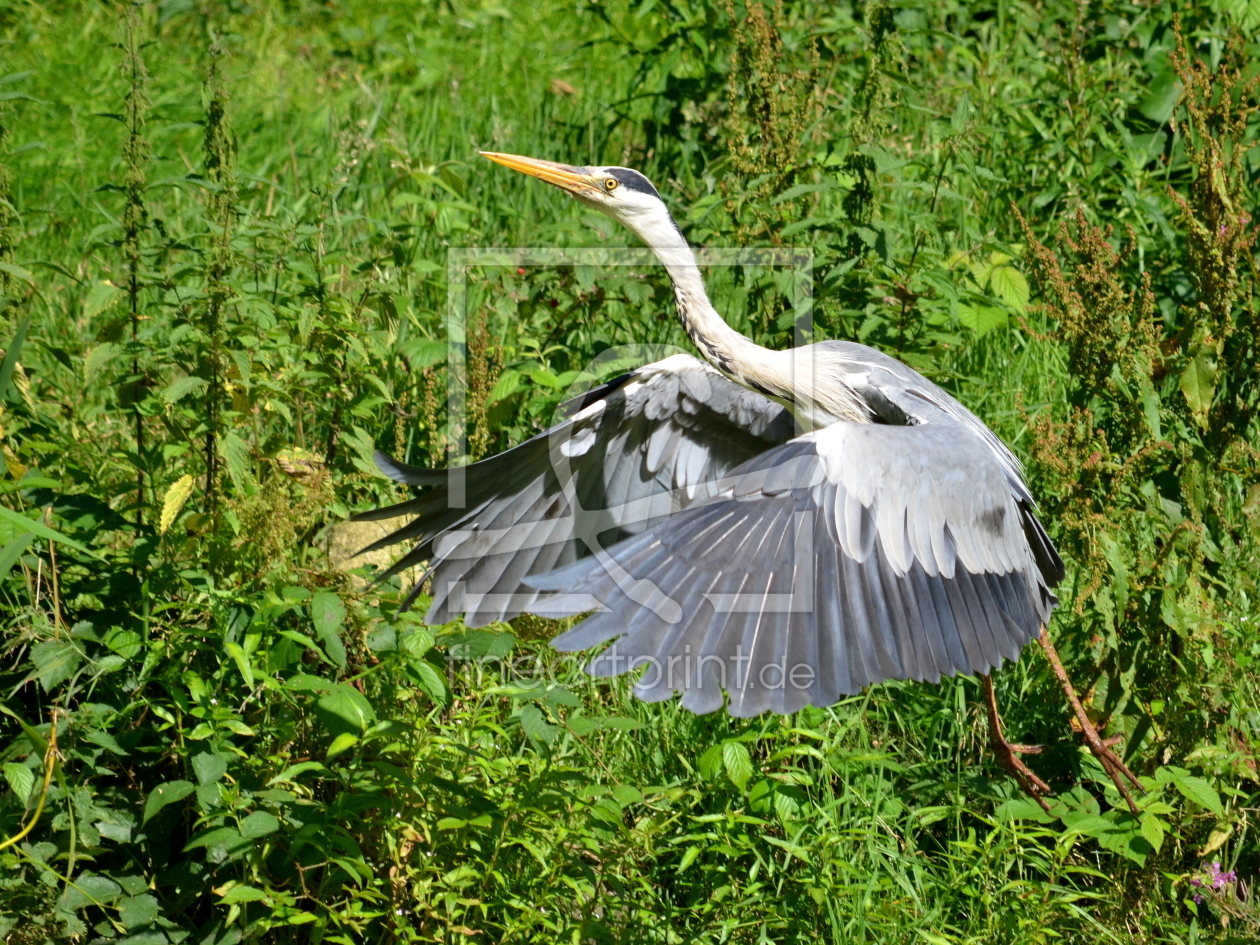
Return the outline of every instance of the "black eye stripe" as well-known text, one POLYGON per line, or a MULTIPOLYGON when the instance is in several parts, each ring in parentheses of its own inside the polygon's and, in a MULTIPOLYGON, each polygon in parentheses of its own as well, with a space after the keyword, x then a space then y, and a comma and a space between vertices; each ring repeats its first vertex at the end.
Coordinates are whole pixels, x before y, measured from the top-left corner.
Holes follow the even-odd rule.
POLYGON ((640 192, 659 198, 660 196, 656 189, 649 180, 637 171, 627 168, 613 167, 606 169, 610 177, 617 180, 629 190, 640 192))

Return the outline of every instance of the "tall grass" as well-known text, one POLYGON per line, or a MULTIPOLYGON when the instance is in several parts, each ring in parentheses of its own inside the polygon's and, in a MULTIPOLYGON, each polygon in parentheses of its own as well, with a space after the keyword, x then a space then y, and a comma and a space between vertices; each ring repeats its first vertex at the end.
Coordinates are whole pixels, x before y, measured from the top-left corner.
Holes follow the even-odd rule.
MULTIPOLYGON (((343 3, 16 5, 0 10, 5 45, 0 230, 2 308, 0 590, 5 638, 1 818, 0 847, 0 933, 9 941, 853 942, 1246 941, 1258 925, 1238 883, 1203 887, 1205 860, 1254 877, 1257 484, 1253 388, 1236 354, 1191 331, 1213 242, 1191 240, 1195 216, 1223 199, 1248 214, 1255 168, 1248 45, 1229 52, 1230 31, 1253 28, 1246 8, 1187 7, 1181 80, 1171 11, 1133 3, 755 4, 343 3), (695 244, 806 246, 814 255, 816 336, 857 338, 896 354, 954 391, 1023 455, 1072 562, 1053 628, 1093 710, 1149 785, 1134 819, 1075 740, 1048 670, 1032 653, 996 677, 1010 732, 1048 747, 1032 763, 1060 792, 1050 817, 1022 799, 990 757, 975 679, 885 684, 827 709, 745 721, 634 702, 624 681, 590 681, 573 665, 539 686, 502 662, 550 659, 551 624, 527 618, 478 632, 396 613, 406 585, 372 587, 332 549, 350 512, 398 498, 370 461, 376 445, 418 464, 442 465, 458 447, 447 428, 445 351, 450 247, 622 245, 627 236, 554 191, 480 161, 480 148, 638 167, 656 182, 695 244), (1058 277, 1076 287, 1105 268, 1109 358, 1141 330, 1147 367, 1089 376, 1058 277), (1246 72, 1231 87, 1242 121, 1201 127, 1177 98, 1192 59, 1206 64, 1195 108, 1209 109, 1232 54, 1246 72), (1213 134, 1239 159, 1220 190, 1201 154, 1213 134), (1213 405, 1230 399, 1231 440, 1213 453, 1213 405), (1054 239, 1080 208, 1089 254, 1054 239), (1100 495, 1112 503, 1092 533, 1076 527, 1100 495), (1112 260, 1106 225, 1133 250, 1112 260), (1142 465, 1157 440, 1177 459, 1142 465)), ((629 341, 685 345, 659 271, 482 267, 468 273, 469 452, 492 452, 541 429, 564 388, 599 351, 629 341)), ((715 296, 734 324, 770 345, 793 343, 783 273, 751 266, 712 273, 715 296)), ((1233 255, 1234 294, 1210 313, 1238 342, 1255 322, 1250 258, 1233 255)))

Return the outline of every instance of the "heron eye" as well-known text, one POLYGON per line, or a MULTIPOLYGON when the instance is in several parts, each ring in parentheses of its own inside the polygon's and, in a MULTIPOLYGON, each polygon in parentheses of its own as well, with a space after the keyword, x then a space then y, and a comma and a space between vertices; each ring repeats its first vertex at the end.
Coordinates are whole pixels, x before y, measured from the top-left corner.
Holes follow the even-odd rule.
POLYGON ((616 189, 619 183, 617 179, 609 177, 605 181, 605 186, 608 191, 612 191, 616 189))

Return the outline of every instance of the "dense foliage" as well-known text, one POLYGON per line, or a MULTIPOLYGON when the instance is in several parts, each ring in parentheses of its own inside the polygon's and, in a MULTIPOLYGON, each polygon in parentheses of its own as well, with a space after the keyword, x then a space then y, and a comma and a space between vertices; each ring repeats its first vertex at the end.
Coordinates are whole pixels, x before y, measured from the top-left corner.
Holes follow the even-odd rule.
POLYGON ((1247 886, 1257 871, 1260 464, 1260 313, 1255 266, 1256 0, 1188 4, 993 0, 851 4, 693 0, 511 4, 390 0, 0 3, 0 450, 0 753, 0 938, 7 942, 415 941, 420 942, 1245 942, 1260 934, 1247 886), (710 270, 716 303, 736 327, 775 347, 809 336, 859 339, 898 356, 952 390, 1020 452, 1070 570, 1051 629, 1093 715, 1147 784, 1135 818, 1069 727, 1066 703, 1036 652, 996 675, 1010 735, 1047 747, 1029 763, 1059 791, 1048 813, 1021 795, 990 754, 976 679, 884 684, 831 708, 745 721, 634 702, 622 680, 592 682, 546 647, 556 625, 528 618, 483 630, 427 626, 398 607, 415 573, 371 586, 376 566, 346 554, 377 535, 345 519, 403 494, 374 471, 374 447, 426 466, 494 452, 538 430, 597 355, 611 371, 640 343, 686 346, 659 268, 467 249, 624 246, 626 234, 556 192, 476 158, 477 148, 638 167, 657 183, 693 244, 716 248, 776 247, 792 265, 750 255, 710 270))

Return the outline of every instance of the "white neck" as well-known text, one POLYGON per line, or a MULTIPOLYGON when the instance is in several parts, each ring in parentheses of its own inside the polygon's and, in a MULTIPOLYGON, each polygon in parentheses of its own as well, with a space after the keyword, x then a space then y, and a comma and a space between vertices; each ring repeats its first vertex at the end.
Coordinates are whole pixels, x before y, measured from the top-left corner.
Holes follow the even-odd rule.
POLYGON ((763 348, 730 327, 711 304, 692 250, 662 205, 626 216, 622 222, 646 243, 666 268, 674 288, 679 316, 691 340, 710 363, 740 384, 782 399, 791 399, 792 389, 787 353, 763 348))

